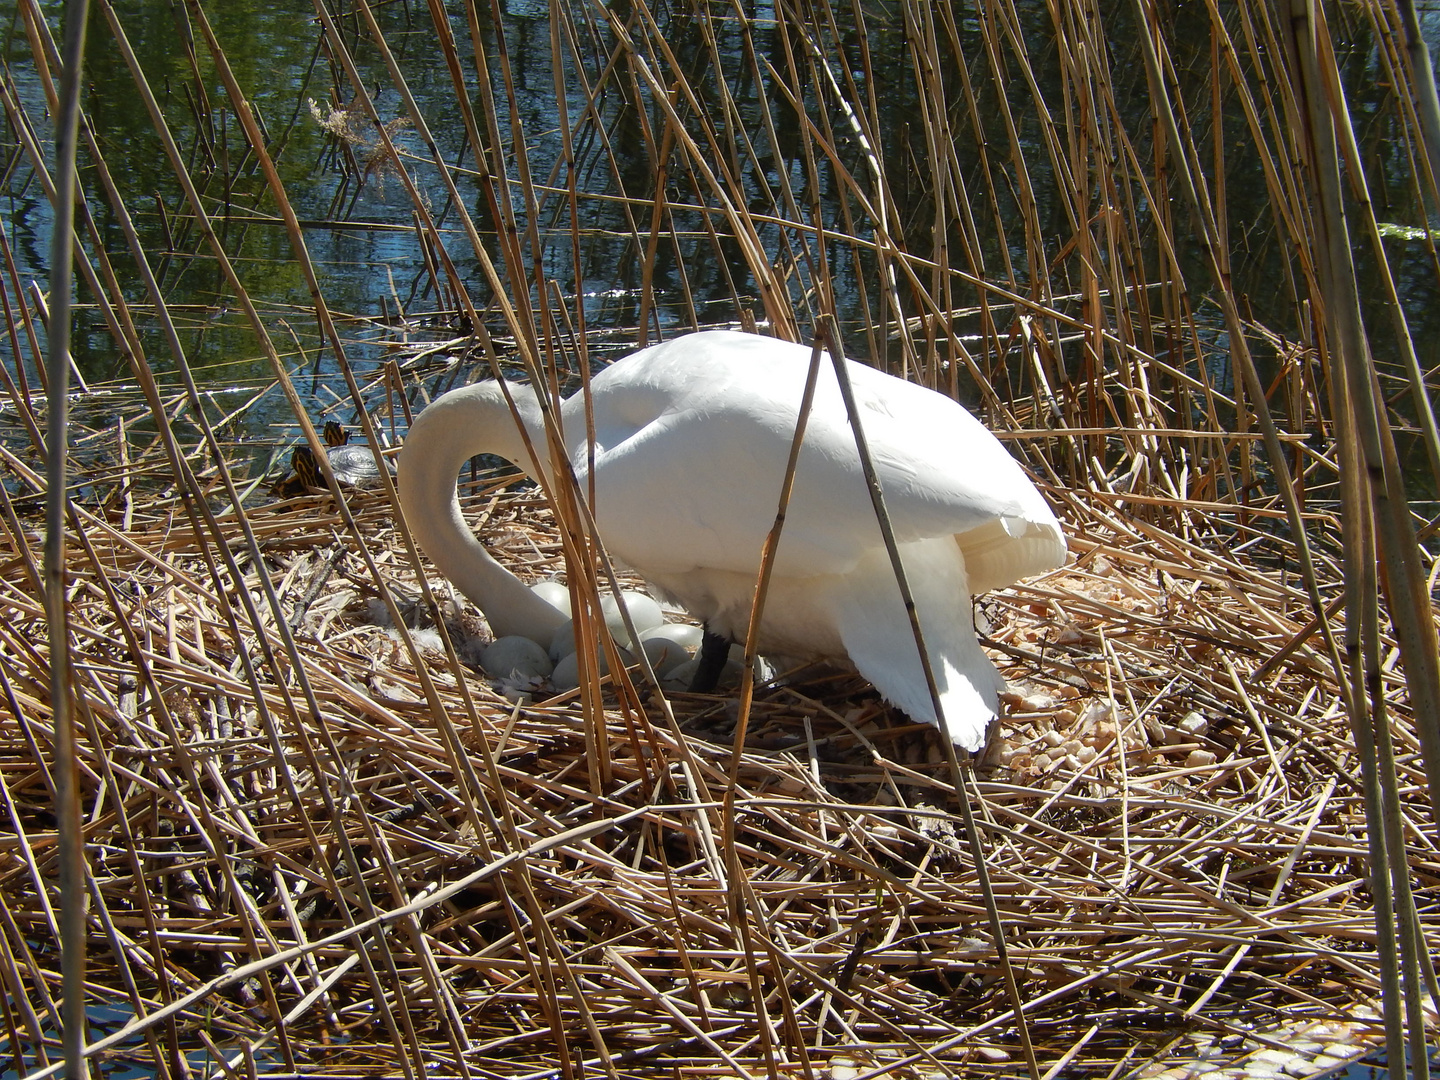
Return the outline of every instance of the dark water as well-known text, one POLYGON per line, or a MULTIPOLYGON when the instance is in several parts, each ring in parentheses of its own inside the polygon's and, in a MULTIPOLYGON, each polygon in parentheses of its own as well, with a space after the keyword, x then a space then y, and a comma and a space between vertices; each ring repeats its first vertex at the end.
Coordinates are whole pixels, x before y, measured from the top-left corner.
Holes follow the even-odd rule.
MULTIPOLYGON (((1363 1059, 1322 1075, 1318 1080, 1407 1080, 1415 1074, 1408 1068, 1398 1071, 1389 1069, 1386 1063, 1386 1055, 1382 1050, 1363 1059)), ((1440 1055, 1432 1055, 1429 1067, 1430 1075, 1434 1076, 1440 1073, 1440 1055)))
MULTIPOLYGON (((528 256, 587 327, 633 327, 641 314, 641 285, 653 282, 657 328, 731 319, 760 305, 732 239, 709 236, 717 218, 679 209, 661 225, 677 235, 649 252, 636 237, 649 227, 657 117, 610 91, 595 100, 602 124, 581 126, 587 81, 594 82, 614 47, 600 36, 553 53, 551 4, 516 0, 479 15, 510 175, 520 175, 519 144, 536 185, 555 185, 543 205, 529 206, 511 189, 528 256), (565 123, 585 137, 574 145, 576 188, 595 197, 581 200, 578 242, 565 195, 565 123), (501 58, 508 62, 513 98, 504 93, 501 58)), ((435 294, 407 193, 395 176, 367 168, 364 145, 346 147, 317 118, 352 100, 343 73, 326 55, 309 0, 232 1, 205 9, 269 140, 331 308, 342 315, 348 355, 363 378, 388 356, 385 340, 434 341, 456 334, 454 299, 435 294)), ((306 283, 205 48, 176 5, 125 0, 114 7, 224 242, 290 370, 319 376, 301 385, 318 411, 344 397, 332 350, 319 338, 306 283)), ((211 253, 185 213, 184 199, 112 33, 97 15, 90 34, 86 107, 100 146, 179 324, 185 360, 213 392, 217 417, 245 407, 271 380, 270 368, 211 253)), ((732 192, 759 208, 776 205, 788 184, 798 211, 838 231, 870 235, 833 180, 835 167, 863 176, 871 161, 834 114, 827 117, 838 157, 816 185, 800 166, 804 135, 762 65, 781 67, 797 40, 778 30, 768 4, 741 4, 751 21, 743 25, 730 4, 654 4, 668 46, 701 95, 699 118, 723 127, 720 88, 732 95, 739 120, 721 139, 734 147, 732 192)), ((1207 146, 1223 143, 1235 281, 1248 311, 1286 340, 1302 336, 1287 247, 1278 241, 1257 159, 1232 94, 1222 89, 1221 113, 1210 116, 1211 31, 1202 4, 1174 8, 1171 47, 1191 119, 1207 146)), ((822 37, 841 57, 832 70, 877 104, 881 160, 907 247, 922 257, 935 248, 924 131, 898 5, 872 4, 861 34, 848 7, 822 37), (877 85, 865 84, 862 43, 877 85)), ((986 275, 1023 293, 1044 275, 1060 295, 1079 285, 1069 247, 1075 229, 1062 210, 1033 99, 1020 79, 1007 87, 1038 206, 1043 259, 1027 249, 1018 229, 996 223, 1017 205, 1000 164, 982 165, 979 145, 960 139, 951 149, 988 200, 975 215, 973 258, 986 275)), ((1394 107, 1367 25, 1345 10, 1332 14, 1372 196, 1393 221, 1422 225, 1432 218, 1410 192, 1411 162, 1395 132, 1394 107)), ((413 1, 378 5, 374 12, 445 159, 467 171, 476 166, 424 6, 413 1)), ((12 126, 6 125, 0 211, 21 284, 45 280, 50 238, 48 205, 12 126)), ((1440 365, 1440 308, 1436 260, 1422 240, 1393 240, 1387 246, 1424 367, 1440 365)), ((483 310, 492 292, 458 226, 458 216, 415 131, 397 128, 394 137, 443 233, 466 290, 483 310)), ((1154 121, 1128 5, 1116 5, 1105 25, 1120 122, 1141 147, 1154 121)), ((862 246, 834 244, 829 250, 837 313, 854 340, 882 314, 883 274, 862 246)), ((1050 8, 1039 1, 1017 5, 1019 27, 1041 96, 1058 111, 1065 95, 1050 8)), ((7 82, 44 142, 49 139, 40 82, 12 1, 0 3, 7 82)), ((92 306, 80 312, 74 347, 78 370, 95 384, 131 378, 127 359, 92 306)), ((1197 252, 1182 241, 1181 267, 1191 287, 1199 344, 1222 391, 1229 385, 1228 342, 1205 298, 1206 276, 1197 252)), ((100 195, 90 152, 81 154, 88 205, 129 300, 147 303, 114 214, 100 195)), ((339 17, 383 116, 400 117, 404 105, 355 14, 339 17)), ((983 114, 1001 91, 982 77, 983 43, 975 13, 963 7, 954 30, 983 114)), ((232 436, 272 442, 285 434, 289 409, 270 391, 230 426, 232 436)), ((458 195, 495 251, 495 221, 480 186, 464 174, 458 195)), ((142 308, 137 317, 150 362, 163 373, 179 362, 142 308)), ((465 8, 455 3, 450 14, 473 104, 480 106, 475 61, 466 41, 465 8)), ((21 336, 2 351, 8 369, 38 385, 30 344, 21 336)), ((797 258, 790 299, 806 322, 816 271, 797 258)), ((758 237, 769 259, 784 261, 794 235, 774 225, 758 237)), ((535 306, 542 300, 536 282, 503 281, 507 293, 535 306)), ((1389 363, 1388 320, 1376 310, 1376 354, 1389 363)), ((939 74, 948 89, 959 87, 959 68, 939 74)), ((11 279, 4 284, 12 306, 24 303, 11 279)), ((700 198, 672 185, 671 202, 700 198)), ((1262 344, 1260 358, 1274 365, 1279 354, 1262 344)))

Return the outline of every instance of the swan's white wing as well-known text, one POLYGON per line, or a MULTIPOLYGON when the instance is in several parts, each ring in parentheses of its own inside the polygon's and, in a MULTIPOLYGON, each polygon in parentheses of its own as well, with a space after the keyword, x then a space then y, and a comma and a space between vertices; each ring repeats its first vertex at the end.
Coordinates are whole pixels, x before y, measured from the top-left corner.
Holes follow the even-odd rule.
MULTIPOLYGON (((746 335, 702 334, 670 342, 627 358, 595 379, 593 386, 597 507, 603 535, 612 552, 641 571, 681 572, 694 566, 753 573, 764 537, 773 523, 808 364, 809 349, 746 335)), ((958 533, 976 584, 987 588, 1054 565, 1063 558, 1063 543, 1048 507, 998 441, 964 409, 947 398, 854 363, 850 369, 864 425, 897 535, 902 542, 958 533), (964 537, 979 539, 972 554, 964 537)), ((828 364, 821 371, 777 561, 777 573, 799 575, 845 573, 880 541, 839 387, 828 364)), ((572 441, 577 467, 584 467, 585 451, 572 441)), ((576 431, 567 408, 567 427, 573 440, 576 431)))
MULTIPOLYGON (((904 545, 901 550, 909 579, 925 583, 916 593, 917 609, 949 732, 954 742, 974 752, 982 745, 988 725, 998 710, 998 695, 1005 683, 982 650, 974 632, 968 582, 951 540, 940 539, 904 545)), ((937 722, 911 629, 887 556, 878 551, 860 563, 855 572, 838 582, 832 605, 845 650, 858 670, 884 697, 917 721, 937 722)))
MULTIPOLYGON (((968 411, 943 395, 853 363, 849 368, 863 425, 899 541, 907 542, 954 533, 962 549, 973 592, 980 593, 1061 564, 1065 557, 1063 534, 1049 506, 1002 444, 968 411)), ((830 438, 837 445, 854 445, 849 423, 833 423, 839 413, 828 413, 830 438)), ((834 409, 843 409, 838 388, 834 390, 834 409)), ((858 456, 849 461, 858 470, 858 456)))

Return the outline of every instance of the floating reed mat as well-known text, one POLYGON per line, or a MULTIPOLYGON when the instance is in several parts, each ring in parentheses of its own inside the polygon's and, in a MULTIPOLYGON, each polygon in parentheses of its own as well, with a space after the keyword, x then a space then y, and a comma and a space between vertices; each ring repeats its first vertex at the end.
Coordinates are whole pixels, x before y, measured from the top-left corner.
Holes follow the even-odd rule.
MULTIPOLYGON (((97 1056, 165 1072, 434 1076, 727 1075, 1018 1075, 1025 1067, 943 753, 932 730, 907 723, 852 674, 810 670, 761 688, 731 788, 735 699, 673 695, 673 726, 652 692, 608 689, 603 715, 569 697, 512 701, 464 661, 487 635, 482 617, 436 578, 428 607, 383 495, 352 495, 353 532, 327 494, 256 505, 245 514, 264 562, 252 562, 236 516, 217 519, 226 544, 205 543, 177 501, 137 506, 132 522, 80 508, 70 593, 90 897, 88 973, 97 1056)), ((1372 1015, 1378 984, 1359 770, 1334 677, 1282 542, 1264 531, 1235 551, 1236 521, 1192 505, 1167 529, 1144 524, 1151 507, 1117 495, 1063 495, 1073 560, 1065 568, 979 601, 980 624, 1012 687, 999 735, 976 774, 974 802, 1031 1036, 1045 1070, 1066 1058, 1067 1075, 1122 1075, 1205 1040, 1243 1053, 1267 1045, 1285 1024, 1372 1015)), ((12 505, 6 514, 0 659, 5 817, 0 884, 8 1053, 21 1076, 54 1061, 59 975, 52 758, 36 526, 12 505)), ((467 497, 467 511, 504 562, 530 580, 561 571, 558 537, 536 493, 488 488, 467 497)), ((1387 669, 1412 871, 1429 924, 1437 866, 1403 680, 1387 669)))

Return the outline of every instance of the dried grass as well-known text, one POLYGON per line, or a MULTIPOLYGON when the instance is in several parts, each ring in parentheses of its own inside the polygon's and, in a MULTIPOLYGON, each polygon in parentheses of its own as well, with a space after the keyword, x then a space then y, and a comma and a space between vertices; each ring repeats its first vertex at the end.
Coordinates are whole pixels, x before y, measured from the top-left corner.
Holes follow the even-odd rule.
MULTIPOLYGON (((204 1034, 226 1058, 254 1056, 269 1071, 398 1071, 406 1056, 447 1074, 543 1075, 582 1068, 765 1073, 767 1052, 790 1069, 848 1062, 923 1075, 959 1068, 1013 1074, 1014 1023, 998 982, 968 850, 955 832, 951 780, 931 729, 905 724, 852 675, 816 673, 760 694, 734 792, 737 883, 718 844, 734 702, 678 696, 684 752, 653 705, 605 710, 612 782, 596 792, 585 761, 585 713, 573 699, 517 707, 468 671, 463 682, 433 639, 419 653, 450 724, 438 725, 408 651, 376 614, 376 596, 326 495, 259 507, 249 515, 296 640, 302 671, 246 674, 240 655, 282 651, 275 626, 236 636, 201 552, 171 506, 154 499, 125 533, 87 514, 88 558, 72 579, 93 906, 90 980, 96 1000, 143 1018, 160 1060, 204 1034), (303 708, 296 687, 303 672, 316 712, 303 708), (490 773, 456 765, 458 749, 490 773)), ((1283 564, 1284 544, 1264 535, 1242 552, 1208 549, 1202 537, 1230 532, 1224 519, 1188 506, 1190 534, 1144 526, 1119 499, 1058 492, 1072 540, 1073 565, 984 600, 990 637, 1014 690, 1002 737, 977 777, 993 879, 1043 1063, 1092 1026, 1081 1062, 1089 1073, 1160 1057, 1186 1032, 1254 1038, 1295 1018, 1347 1018, 1376 1003, 1377 975, 1359 768, 1333 673, 1306 633, 1308 602, 1283 564)), ((51 787, 42 763, 47 719, 42 619, 27 572, 35 554, 7 536, 0 680, 13 706, 3 730, 11 840, 1 881, 12 943, 53 940, 51 787)), ((532 492, 476 496, 492 546, 530 577, 559 570, 557 535, 532 492)), ((418 593, 383 497, 358 494, 349 505, 384 584, 413 616, 418 593)), ((1437 868, 1414 733, 1398 723, 1411 873, 1432 888, 1437 868)), ((54 982, 52 951, 32 947, 11 961, 29 1000, 54 982)), ((478 612, 446 599, 454 638, 484 637, 478 612)), ((47 1021, 11 1013, 17 1041, 37 1046, 47 1021)), ((1404 680, 1392 672, 1386 685, 1398 718, 1406 716, 1404 680)))

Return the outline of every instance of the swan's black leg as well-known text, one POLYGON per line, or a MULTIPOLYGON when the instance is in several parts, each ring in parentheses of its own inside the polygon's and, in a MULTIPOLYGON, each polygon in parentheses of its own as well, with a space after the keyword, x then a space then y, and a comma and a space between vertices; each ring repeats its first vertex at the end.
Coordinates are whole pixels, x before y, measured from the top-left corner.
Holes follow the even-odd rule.
POLYGON ((688 691, 694 693, 714 693, 727 660, 731 642, 727 637, 711 632, 707 626, 703 631, 702 640, 695 671, 688 691))

